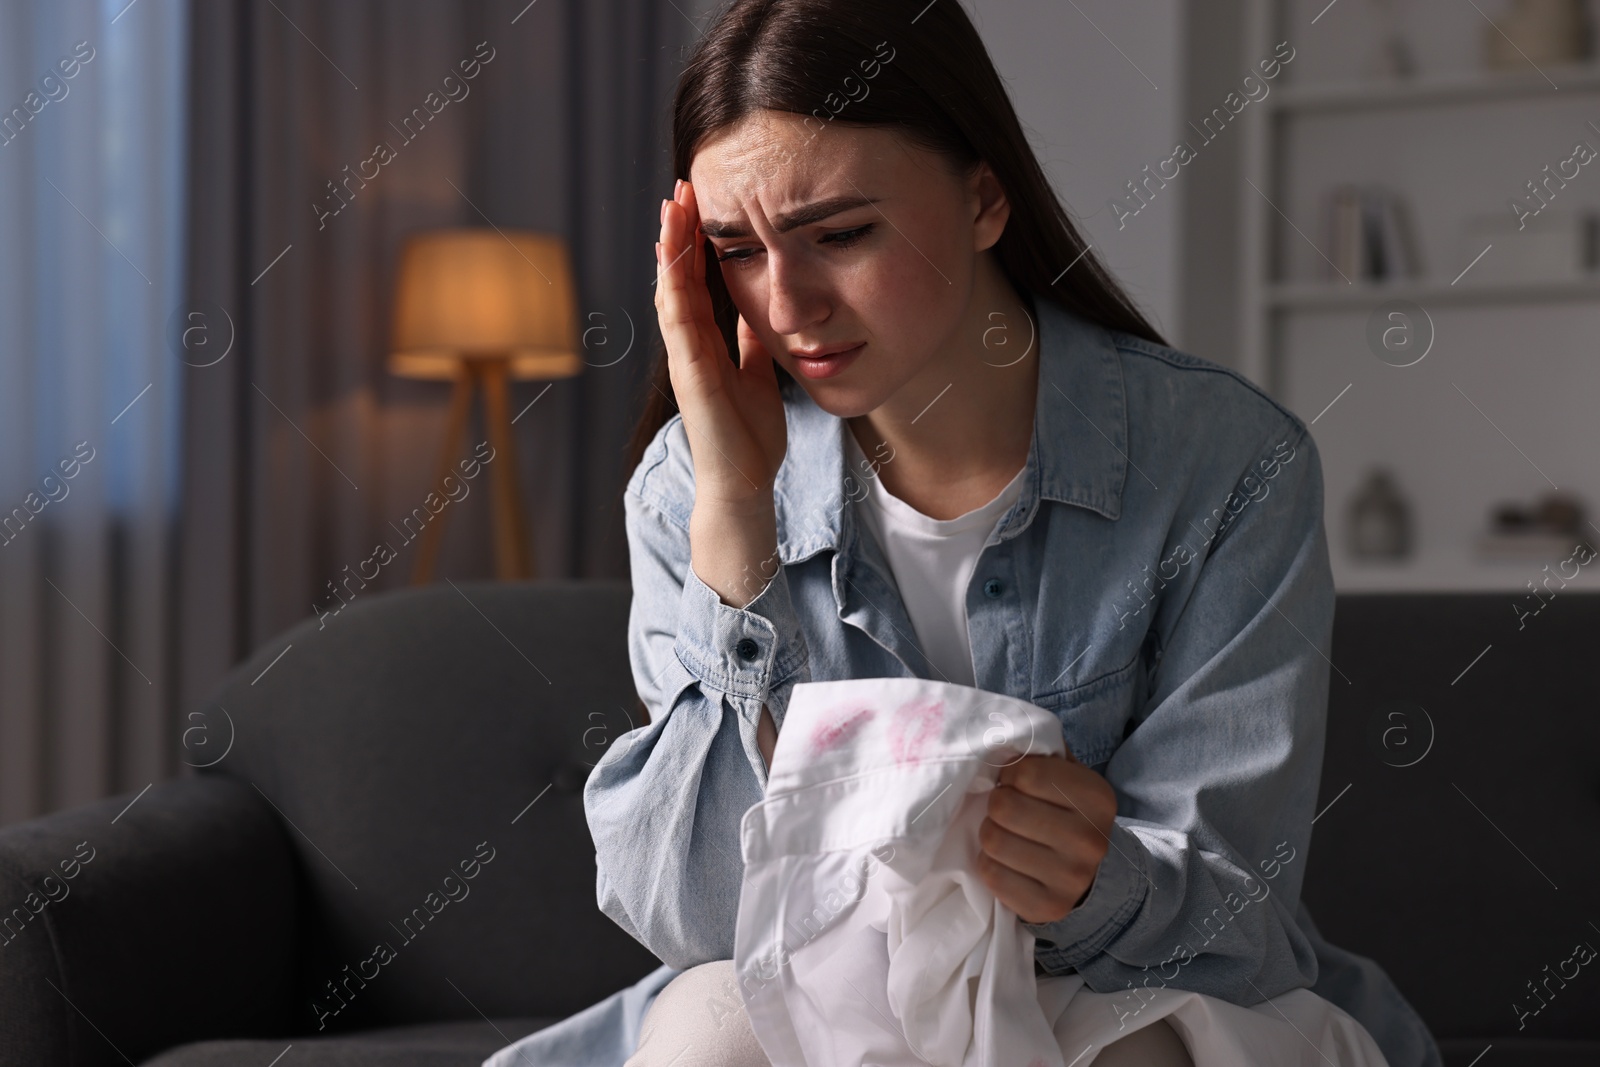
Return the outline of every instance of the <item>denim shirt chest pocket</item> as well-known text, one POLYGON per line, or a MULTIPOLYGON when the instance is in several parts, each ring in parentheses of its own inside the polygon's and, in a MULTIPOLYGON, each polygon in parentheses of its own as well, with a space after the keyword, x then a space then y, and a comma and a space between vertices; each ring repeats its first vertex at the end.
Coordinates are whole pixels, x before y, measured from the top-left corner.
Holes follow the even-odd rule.
MULTIPOLYGON (((1091 769, 1097 769, 1107 763, 1135 723, 1135 715, 1144 699, 1147 683, 1143 644, 1134 644, 1130 656, 1122 663, 1070 687, 1033 696, 1033 703, 1052 712, 1061 722, 1067 746, 1078 761, 1091 769)), ((1119 642, 1108 657, 1114 663, 1126 648, 1119 642)))

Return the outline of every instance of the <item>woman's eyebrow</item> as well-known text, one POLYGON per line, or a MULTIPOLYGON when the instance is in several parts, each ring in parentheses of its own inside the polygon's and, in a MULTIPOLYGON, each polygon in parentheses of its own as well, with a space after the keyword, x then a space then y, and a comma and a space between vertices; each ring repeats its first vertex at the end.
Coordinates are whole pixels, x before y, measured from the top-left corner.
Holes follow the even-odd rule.
MULTIPOLYGON (((840 196, 814 202, 787 213, 776 216, 774 223, 776 231, 780 234, 787 233, 800 226, 818 222, 847 210, 880 202, 881 198, 870 198, 858 196, 840 196)), ((722 238, 740 238, 751 236, 748 228, 742 223, 702 218, 700 225, 702 231, 707 237, 722 238)))

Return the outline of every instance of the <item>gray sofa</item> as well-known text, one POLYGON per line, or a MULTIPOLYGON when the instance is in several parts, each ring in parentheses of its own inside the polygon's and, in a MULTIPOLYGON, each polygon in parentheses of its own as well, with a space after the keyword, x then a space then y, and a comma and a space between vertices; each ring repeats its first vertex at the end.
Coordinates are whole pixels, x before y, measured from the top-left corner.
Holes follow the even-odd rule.
MULTIPOLYGON (((598 912, 580 785, 609 742, 642 721, 624 650, 629 588, 616 583, 461 583, 369 596, 267 643, 233 672, 212 701, 186 712, 180 756, 194 774, 0 831, 0 1067, 353 1065, 473 1067, 494 1050, 633 982, 658 962, 598 912)), ((1340 597, 1333 654, 1335 674, 1319 817, 1304 892, 1325 937, 1382 963, 1440 1037, 1449 1064, 1464 1067, 1492 1044, 1481 1066, 1600 1064, 1600 967, 1584 967, 1562 987, 1548 977, 1583 939, 1599 947, 1600 733, 1592 644, 1600 629, 1600 598, 1567 593, 1519 631, 1507 595, 1340 597), (1389 702, 1411 701, 1427 710, 1435 736, 1424 750, 1422 715, 1389 702), (1536 1005, 1524 982, 1546 981, 1545 1007, 1517 1019, 1536 1005)))

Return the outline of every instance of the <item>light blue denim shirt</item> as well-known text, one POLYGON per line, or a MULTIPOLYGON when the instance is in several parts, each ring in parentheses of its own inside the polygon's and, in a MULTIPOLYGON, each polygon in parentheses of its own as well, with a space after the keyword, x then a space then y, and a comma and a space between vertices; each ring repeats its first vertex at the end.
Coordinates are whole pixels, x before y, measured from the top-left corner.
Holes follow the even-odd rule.
MULTIPOLYGON (((1323 759, 1334 592, 1323 523, 1323 480, 1317 448, 1302 421, 1236 372, 1194 356, 1098 327, 1036 294, 1038 383, 1033 437, 1019 497, 986 541, 965 597, 976 687, 1030 701, 1055 713, 1074 756, 1110 781, 1119 803, 1109 848, 1085 901, 1060 921, 1031 925, 1041 973, 1079 972, 1096 992, 1123 993, 1129 1017, 1143 1005, 1138 993, 1168 985, 1247 1005, 1307 986, 1366 1025, 1393 1067, 1442 1063, 1424 1024, 1379 966, 1322 941, 1300 898, 1323 759)), ((741 874, 739 819, 763 794, 768 774, 755 737, 763 702, 781 730, 789 695, 797 682, 872 677, 940 677, 920 651, 888 563, 856 512, 865 472, 846 471, 845 425, 796 389, 785 400, 789 445, 775 485, 780 568, 750 604, 730 607, 691 570, 688 526, 695 495, 691 455, 681 416, 663 426, 632 476, 624 495, 633 587, 629 640, 634 679, 652 720, 618 739, 594 768, 583 795, 597 854, 599 906, 667 965, 645 982, 656 989, 676 970, 732 956, 741 874)), ((619 1002, 593 1018, 593 1049, 615 1042, 619 1002)))

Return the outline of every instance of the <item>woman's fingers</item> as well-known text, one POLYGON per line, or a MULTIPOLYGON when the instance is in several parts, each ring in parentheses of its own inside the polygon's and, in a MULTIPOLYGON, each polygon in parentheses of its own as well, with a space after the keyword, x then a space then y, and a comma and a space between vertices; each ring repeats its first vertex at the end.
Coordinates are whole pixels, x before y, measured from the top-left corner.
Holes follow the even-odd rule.
POLYGON ((1002 825, 991 816, 986 818, 980 825, 978 837, 981 851, 1011 869, 1034 878, 1047 885, 1062 880, 1070 871, 1067 860, 1058 849, 1002 825))
POLYGON ((683 182, 679 188, 680 199, 688 215, 694 249, 691 277, 702 285, 705 281, 706 263, 704 251, 704 237, 700 230, 700 212, 696 193, 691 183, 683 182))
POLYGON ((1015 788, 1019 793, 1034 797, 1054 805, 1079 811, 1094 824, 1103 826, 1107 831, 1116 813, 1116 799, 1114 791, 1102 776, 1085 766, 1069 753, 1059 756, 1031 755, 1003 767, 997 777, 997 784, 1015 788))
POLYGON ((692 243, 693 250, 686 258, 690 264, 691 302, 700 327, 703 343, 708 351, 720 354, 727 352, 717 328, 709 291, 706 285, 707 260, 704 235, 700 229, 700 215, 697 196, 691 183, 680 181, 676 188, 676 198, 686 210, 689 230, 688 238, 692 243))
POLYGON ((976 873, 998 900, 1012 910, 1022 921, 1036 923, 1057 921, 1070 913, 1070 902, 1062 892, 1055 890, 1007 865, 985 852, 980 852, 975 863, 976 873))
POLYGON ((661 329, 668 348, 670 366, 693 377, 705 373, 703 358, 707 355, 689 295, 683 260, 682 206, 670 201, 665 203, 660 246, 656 305, 661 329))
POLYGON ((1023 793, 1014 787, 1002 785, 991 791, 987 809, 989 820, 1007 831, 1061 853, 1071 851, 1076 844, 1079 832, 1085 829, 1081 813, 1023 793))
POLYGON ((1027 921, 1051 921, 1062 917, 1086 895, 1097 874, 1099 862, 1089 863, 1088 858, 1077 853, 1065 855, 1025 836, 1011 832, 990 818, 980 825, 977 871, 999 898, 1027 921))
POLYGON ((662 232, 665 263, 664 292, 682 323, 682 337, 693 337, 695 343, 686 350, 691 362, 699 364, 702 373, 720 375, 723 369, 703 362, 711 358, 726 359, 727 348, 716 325, 714 312, 704 278, 705 264, 704 239, 699 227, 698 209, 692 186, 680 180, 676 183, 674 198, 664 203, 662 232))
POLYGON ((771 356, 747 320, 741 314, 737 319, 736 335, 738 340, 741 371, 758 373, 776 379, 771 356))

